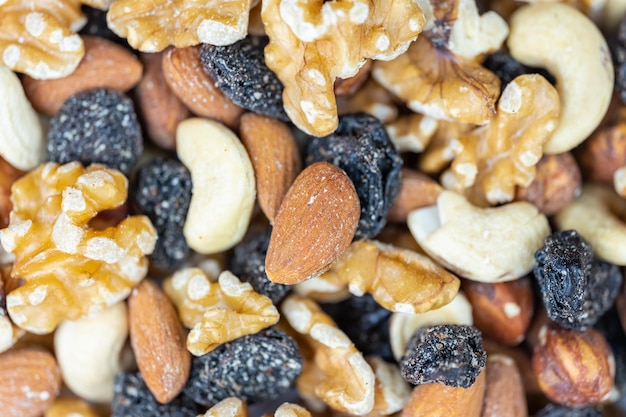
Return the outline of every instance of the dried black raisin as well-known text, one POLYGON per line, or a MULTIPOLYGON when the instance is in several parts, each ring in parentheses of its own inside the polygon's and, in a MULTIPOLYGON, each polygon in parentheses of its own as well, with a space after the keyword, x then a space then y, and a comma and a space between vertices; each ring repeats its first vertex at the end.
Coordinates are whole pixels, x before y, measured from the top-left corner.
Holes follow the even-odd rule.
POLYGON ((236 246, 230 261, 229 269, 243 281, 250 283, 255 291, 270 298, 274 304, 278 304, 290 290, 290 286, 272 282, 268 278, 265 271, 265 259, 271 233, 271 229, 268 232, 259 234, 243 242, 236 246))
POLYGON ((82 6, 82 11, 87 19, 85 26, 80 30, 79 34, 84 35, 98 36, 117 43, 123 46, 128 47, 126 40, 117 36, 114 32, 109 29, 107 24, 106 17, 107 11, 87 6, 82 6))
POLYGON ((84 165, 100 163, 119 170, 128 175, 142 153, 143 145, 141 129, 131 99, 119 92, 109 89, 95 89, 74 94, 66 100, 57 114, 51 119, 47 146, 48 160, 62 164, 78 160, 84 165))
POLYGON ((572 408, 560 405, 554 404, 549 404, 537 413, 536 417, 602 417, 603 414, 600 408, 592 406, 588 406, 580 408, 572 408))
POLYGON ((156 228, 158 237, 154 252, 150 256, 151 266, 159 270, 171 270, 179 266, 189 255, 190 251, 182 232, 191 198, 192 190, 192 181, 190 173, 186 167, 179 161, 171 158, 158 158, 143 165, 137 173, 134 183, 132 197, 133 206, 136 211, 147 216, 156 228))
POLYGON ((248 37, 231 45, 225 46, 203 45, 200 54, 204 69, 212 78, 219 89, 236 104, 250 111, 287 122, 289 119, 284 109, 282 97, 283 85, 274 73, 265 65, 264 49, 269 41, 267 37, 253 36, 248 37))
POLYGON ((417 385, 427 383, 441 383, 448 386, 470 388, 486 364, 486 354, 480 332, 474 326, 458 325, 436 325, 419 328, 412 337, 400 362, 400 370, 403 377, 407 382, 417 385))
POLYGON ((195 417, 204 410, 190 398, 183 395, 179 396, 167 404, 160 404, 155 398, 146 385, 140 373, 135 374, 129 373, 121 373, 116 376, 114 387, 114 397, 111 406, 111 417, 195 417))
POLYGON ((327 312, 361 352, 365 355, 373 355, 381 357, 390 362, 395 362, 389 340, 389 320, 392 313, 378 304, 371 295, 367 294, 360 297, 353 296, 348 299, 338 303, 320 305, 327 312))
POLYGON ((321 161, 329 162, 343 169, 352 181, 359 197, 361 208, 361 213, 355 239, 368 239, 377 235, 386 223, 387 213, 398 193, 400 182, 400 173, 403 162, 400 156, 380 121, 374 117, 363 113, 340 116, 337 130, 330 135, 319 138, 311 138, 308 143, 306 163, 310 164, 321 161))
POLYGON ((555 233, 547 238, 543 247, 534 254, 537 265, 533 271, 538 283, 543 303, 547 311, 548 317, 563 327, 569 329, 583 331, 594 325, 598 320, 613 304, 617 295, 623 279, 620 267, 599 260, 594 257, 591 245, 575 231, 569 230, 555 233))
POLYGON ((518 76, 531 73, 538 73, 548 80, 553 85, 557 82, 552 75, 543 69, 529 67, 520 63, 507 53, 499 51, 487 56, 482 65, 487 69, 497 75, 501 82, 500 87, 502 92, 510 82, 518 76))
POLYGON ((268 329, 254 335, 246 336, 224 344, 207 354, 193 359, 190 377, 183 392, 197 402, 206 406, 211 406, 225 398, 234 396, 246 401, 253 402, 275 399, 289 390, 302 368, 302 361, 295 341, 283 332, 272 329, 268 329))

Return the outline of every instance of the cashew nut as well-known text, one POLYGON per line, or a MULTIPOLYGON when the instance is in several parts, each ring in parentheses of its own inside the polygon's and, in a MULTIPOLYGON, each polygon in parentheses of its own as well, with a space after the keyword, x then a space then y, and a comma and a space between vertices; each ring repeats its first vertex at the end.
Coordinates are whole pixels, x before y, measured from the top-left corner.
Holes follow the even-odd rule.
POLYGON ((583 186, 582 193, 578 198, 562 209, 553 217, 558 230, 566 230, 573 229, 578 231, 592 246, 596 255, 609 262, 619 265, 626 265, 626 220, 620 216, 626 212, 626 200, 620 198, 610 186, 589 183, 583 186))
POLYGON ((189 246, 194 250, 203 254, 217 253, 230 248, 241 240, 248 227, 254 205, 256 193, 254 171, 247 152, 237 136, 222 124, 211 120, 199 118, 192 118, 179 123, 177 130, 177 152, 181 161, 191 172, 193 186, 192 197, 183 232, 189 246))
POLYGON ((547 218, 530 203, 518 202, 492 208, 480 208, 472 205, 463 197, 451 191, 443 191, 438 198, 436 206, 418 209, 409 214, 407 222, 412 235, 424 250, 432 257, 457 274, 468 279, 485 282, 500 282, 513 280, 526 274, 534 267, 534 254, 543 244, 550 231, 547 218))
POLYGON ((54 348, 64 382, 74 393, 87 400, 97 402, 110 402, 113 398, 114 378, 121 369, 121 352, 128 335, 127 307, 123 301, 105 310, 95 317, 87 317, 74 321, 66 321, 61 323, 57 329, 54 338, 54 348))
POLYGON ((0 155, 10 164, 16 168, 23 170, 31 170, 44 161, 46 151, 43 131, 37 114, 26 97, 20 80, 10 69, 0 66, 0 107, 0 155))
POLYGON ((610 52, 602 34, 591 20, 573 7, 560 3, 545 3, 541 2, 525 6, 516 11, 511 17, 508 44, 511 55, 523 64, 538 67, 544 67, 556 77, 558 90, 561 101, 561 112, 556 129, 544 146, 544 152, 550 154, 560 153, 570 150, 585 140, 598 125, 607 111, 613 92, 614 74, 610 52))

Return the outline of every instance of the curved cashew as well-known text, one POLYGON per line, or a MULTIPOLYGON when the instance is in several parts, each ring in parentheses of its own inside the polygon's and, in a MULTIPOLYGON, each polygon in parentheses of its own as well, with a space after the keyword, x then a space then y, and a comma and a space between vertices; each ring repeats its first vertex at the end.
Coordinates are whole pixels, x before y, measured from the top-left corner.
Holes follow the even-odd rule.
POLYGON ((598 125, 607 111, 613 91, 614 75, 610 52, 602 34, 591 20, 573 7, 560 3, 535 3, 521 8, 512 15, 510 22, 510 32, 508 43, 511 55, 523 64, 545 68, 555 76, 562 106, 558 126, 544 147, 544 153, 554 154, 568 151, 584 141, 598 125))
POLYGON ((555 224, 559 230, 566 230, 573 229, 578 231, 592 246, 596 255, 609 262, 619 265, 626 265, 626 221, 622 218, 618 217, 617 213, 626 213, 626 201, 618 196, 610 186, 588 184, 583 187, 580 197, 559 211, 554 218, 555 224))
POLYGON ((407 222, 411 233, 423 249, 432 257, 457 274, 468 279, 485 282, 500 282, 513 280, 527 274, 534 267, 534 254, 543 244, 550 231, 547 218, 536 209, 532 204, 524 202, 511 203, 503 206, 485 209, 473 206, 463 197, 451 191, 443 191, 437 201, 437 205, 416 210, 409 214, 407 222))

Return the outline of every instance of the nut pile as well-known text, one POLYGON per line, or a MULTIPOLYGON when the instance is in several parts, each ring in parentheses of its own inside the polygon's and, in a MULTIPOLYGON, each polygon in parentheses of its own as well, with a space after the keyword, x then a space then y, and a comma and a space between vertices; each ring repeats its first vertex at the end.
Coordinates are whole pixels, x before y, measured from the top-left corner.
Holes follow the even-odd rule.
POLYGON ((208 0, 0 0, 0 387, 0 417, 348 417, 614 417, 626 415, 626 42, 626 6, 617 1, 409 0, 208 0))

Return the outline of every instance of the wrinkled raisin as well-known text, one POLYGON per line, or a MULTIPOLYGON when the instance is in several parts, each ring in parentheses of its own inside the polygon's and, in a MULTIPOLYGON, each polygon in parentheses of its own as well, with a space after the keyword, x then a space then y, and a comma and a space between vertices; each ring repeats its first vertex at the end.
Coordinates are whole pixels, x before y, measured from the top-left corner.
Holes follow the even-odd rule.
POLYGON ((395 362, 389 340, 389 320, 392 313, 378 304, 371 295, 367 294, 360 297, 353 296, 341 302, 332 304, 323 304, 322 308, 327 312, 361 352, 365 355, 372 355, 379 356, 388 361, 395 362))
POLYGON ((274 304, 278 304, 290 290, 290 286, 272 282, 268 278, 265 271, 265 259, 271 233, 271 229, 268 232, 256 235, 236 246, 230 260, 229 269, 243 281, 250 283, 255 291, 270 298, 274 304))
POLYGON ((282 99, 283 85, 277 77, 267 66, 264 59, 264 49, 269 41, 267 37, 253 36, 248 37, 231 45, 225 46, 203 45, 200 54, 204 69, 215 82, 215 86, 219 89, 236 104, 255 113, 288 122, 289 118, 285 112, 282 99))
POLYGON ((197 402, 210 407, 225 398, 233 396, 252 402, 275 399, 289 390, 302 368, 302 361, 295 341, 283 332, 271 328, 254 335, 249 335, 224 344, 205 355, 194 358, 189 380, 183 392, 197 402))
POLYGON ((602 417, 603 415, 602 411, 597 407, 592 406, 588 406, 580 408, 572 408, 560 405, 554 404, 549 404, 537 413, 536 417, 602 417))
POLYGON ((106 17, 107 11, 94 8, 87 6, 82 6, 82 11, 87 19, 85 26, 80 30, 79 34, 84 35, 98 36, 117 43, 123 46, 128 47, 126 40, 117 36, 114 32, 109 29, 107 24, 106 17))
POLYGON ((77 160, 86 166, 92 163, 100 163, 119 170, 127 175, 136 163, 143 150, 142 133, 131 99, 119 92, 109 89, 95 89, 74 94, 66 100, 57 114, 51 119, 47 146, 48 160, 63 164, 77 160))
POLYGON ((119 373, 116 377, 114 385, 114 396, 111 407, 111 417, 195 417, 204 410, 191 399, 183 395, 179 396, 167 404, 159 404, 146 385, 140 373, 134 374, 119 373))
POLYGON ((534 68, 524 65, 516 60, 510 55, 504 52, 498 51, 488 56, 482 64, 485 68, 497 75, 501 82, 500 87, 502 92, 510 82, 518 76, 531 73, 537 73, 541 75, 554 85, 556 81, 552 75, 543 69, 539 68, 534 68))
POLYGON ((361 208, 361 213, 355 239, 368 239, 377 235, 386 223, 387 213, 398 193, 400 181, 400 172, 403 162, 382 124, 375 117, 362 113, 340 116, 337 130, 330 135, 319 138, 311 138, 308 143, 306 163, 310 164, 321 161, 329 162, 343 169, 352 181, 359 197, 361 208))
POLYGON ((158 238, 154 251, 150 257, 151 266, 160 270, 170 270, 175 268, 188 258, 190 251, 182 232, 191 198, 192 186, 191 176, 187 168, 180 162, 174 159, 158 158, 141 166, 135 179, 132 196, 133 205, 136 211, 147 216, 151 221, 157 230, 158 238))
POLYGON ((539 286, 543 303, 547 311, 548 317, 563 327, 569 329, 583 331, 594 325, 598 320, 613 304, 623 280, 622 274, 619 267, 599 260, 595 258, 590 244, 574 230, 569 230, 556 233, 547 238, 543 247, 534 254, 537 265, 534 270, 534 274, 539 286))
POLYGON ((617 35, 615 42, 614 53, 616 80, 616 89, 621 99, 622 103, 626 103, 626 14, 622 19, 618 28, 617 35))
POLYGON ((417 385, 427 383, 441 383, 448 386, 470 388, 486 364, 486 354, 480 332, 472 326, 460 325, 436 325, 419 328, 412 337, 407 345, 406 351, 400 362, 400 370, 403 377, 407 382, 417 385))

